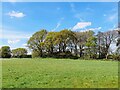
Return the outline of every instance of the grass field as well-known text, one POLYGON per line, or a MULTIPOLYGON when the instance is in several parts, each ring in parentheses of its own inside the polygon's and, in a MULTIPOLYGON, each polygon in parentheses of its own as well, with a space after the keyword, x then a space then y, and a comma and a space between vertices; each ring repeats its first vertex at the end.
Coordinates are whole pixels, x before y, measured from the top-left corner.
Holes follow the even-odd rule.
POLYGON ((43 59, 38 58, 40 59, 8 59, 2 60, 2 87, 5 88, 47 88, 117 88, 118 86, 118 62, 114 61, 106 61, 88 60, 80 60, 62 59, 53 59, 49 58, 43 59))

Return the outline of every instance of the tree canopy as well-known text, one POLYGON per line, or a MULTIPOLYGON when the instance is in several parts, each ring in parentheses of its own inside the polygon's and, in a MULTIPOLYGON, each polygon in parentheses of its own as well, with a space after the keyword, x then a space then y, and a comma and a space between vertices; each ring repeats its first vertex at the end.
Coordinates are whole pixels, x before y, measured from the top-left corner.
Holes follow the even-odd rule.
POLYGON ((13 49, 12 52, 12 56, 15 57, 19 57, 20 58, 25 57, 26 54, 27 56, 27 50, 24 48, 16 48, 18 49, 13 49))
POLYGON ((5 58, 10 58, 11 56, 11 51, 9 46, 2 46, 0 50, 0 57, 5 58))

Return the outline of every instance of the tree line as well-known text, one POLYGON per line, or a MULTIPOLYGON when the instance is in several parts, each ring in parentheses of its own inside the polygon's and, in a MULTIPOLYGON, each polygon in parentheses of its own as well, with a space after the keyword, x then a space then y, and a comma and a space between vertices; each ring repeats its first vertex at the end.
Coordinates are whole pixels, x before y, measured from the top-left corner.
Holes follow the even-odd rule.
MULTIPOLYGON (((92 31, 90 30, 82 32, 76 32, 66 29, 62 30, 58 32, 48 32, 47 30, 43 29, 39 31, 34 33, 29 39, 27 43, 27 47, 32 50, 32 57, 46 57, 63 58, 73 58, 75 59, 80 58, 91 59, 89 58, 96 59, 105 59, 103 58, 109 59, 113 59, 120 60, 120 37, 119 39, 120 32, 119 30, 115 30, 103 32, 99 32, 96 34, 92 31), (115 43, 117 47, 118 47, 114 53, 110 50, 110 44, 111 46, 114 42, 115 43)), ((12 55, 12 57, 25 57, 27 54, 27 50, 23 48, 13 49, 11 52, 9 47, 6 46, 7 49, 8 47, 9 49, 5 51, 8 52, 9 52, 10 55, 12 55)), ((2 54, 5 48, 5 47, 2 47, 0 51, 1 53, 2 54)), ((5 57, 3 56, 5 55, 1 55, 1 57, 5 57)))

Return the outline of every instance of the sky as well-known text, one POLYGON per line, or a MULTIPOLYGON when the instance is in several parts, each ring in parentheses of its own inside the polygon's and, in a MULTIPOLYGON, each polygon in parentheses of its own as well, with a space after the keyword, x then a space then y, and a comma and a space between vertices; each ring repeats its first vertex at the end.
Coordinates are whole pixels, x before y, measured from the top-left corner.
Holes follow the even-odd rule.
MULTIPOLYGON (((0 12, 0 15, 2 15, 2 24, 0 21, 0 46, 7 45, 8 45, 13 49, 20 47, 26 48, 26 44, 29 38, 37 31, 42 30, 40 29, 45 29, 48 31, 59 31, 65 29, 70 29, 73 31, 81 31, 92 30, 96 33, 99 31, 103 31, 103 32, 117 28, 118 16, 118 3, 116 2, 15 2, 15 0, 12 0, 12 2, 2 2, 2 12, 0 12)), ((1 6, 1 2, 0 4, 1 6)))

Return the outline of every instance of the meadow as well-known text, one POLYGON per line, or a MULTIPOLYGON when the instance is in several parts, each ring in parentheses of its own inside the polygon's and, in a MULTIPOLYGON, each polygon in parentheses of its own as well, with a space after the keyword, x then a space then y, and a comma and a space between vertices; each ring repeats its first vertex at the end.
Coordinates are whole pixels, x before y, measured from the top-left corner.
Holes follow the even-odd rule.
POLYGON ((5 88, 118 88, 118 62, 116 61, 110 61, 92 60, 81 60, 63 59, 44 58, 37 58, 31 59, 33 58, 25 59, 19 59, 11 58, 13 59, 8 59, 0 60, 0 63, 2 63, 2 87, 5 88))

